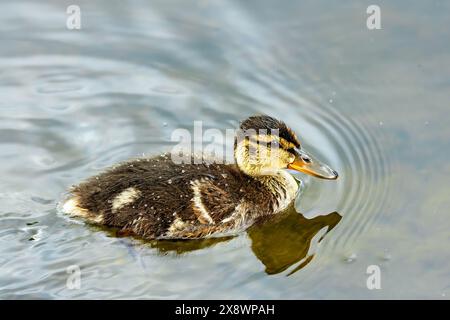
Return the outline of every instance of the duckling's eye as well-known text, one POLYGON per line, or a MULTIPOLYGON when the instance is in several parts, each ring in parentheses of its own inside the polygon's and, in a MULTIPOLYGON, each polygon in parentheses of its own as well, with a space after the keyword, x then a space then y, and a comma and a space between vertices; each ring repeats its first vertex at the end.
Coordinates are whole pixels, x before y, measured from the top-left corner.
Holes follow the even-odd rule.
POLYGON ((294 148, 289 148, 291 149, 287 149, 286 151, 291 154, 291 155, 295 157, 296 153, 296 152, 294 148))

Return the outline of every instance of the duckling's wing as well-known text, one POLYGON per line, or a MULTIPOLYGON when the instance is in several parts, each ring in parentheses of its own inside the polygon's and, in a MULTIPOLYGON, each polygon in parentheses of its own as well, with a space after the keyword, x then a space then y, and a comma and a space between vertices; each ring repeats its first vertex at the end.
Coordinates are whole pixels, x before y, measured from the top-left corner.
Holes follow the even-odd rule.
POLYGON ((239 199, 230 189, 226 189, 217 181, 213 181, 206 179, 200 179, 202 180, 197 180, 192 183, 193 195, 193 210, 201 223, 218 224, 233 214, 239 204, 239 199))

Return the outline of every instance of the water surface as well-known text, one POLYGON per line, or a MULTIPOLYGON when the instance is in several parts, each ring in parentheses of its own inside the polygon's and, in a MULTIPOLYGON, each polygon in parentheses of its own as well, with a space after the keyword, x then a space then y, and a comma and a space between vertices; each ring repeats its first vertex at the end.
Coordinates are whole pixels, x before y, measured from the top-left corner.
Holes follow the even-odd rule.
POLYGON ((76 1, 82 12, 82 30, 66 29, 66 3, 46 0, 39 3, 31 1, 3 1, 0 5, 0 226, 0 298, 78 298, 288 298, 448 298, 450 286, 449 214, 450 206, 450 108, 450 4, 444 1, 377 1, 382 11, 382 30, 368 30, 365 23, 368 1, 292 1, 281 4, 269 1, 136 1, 125 4, 119 1, 76 1), (339 181, 324 181, 304 176, 302 193, 291 210, 281 218, 231 238, 185 242, 143 242, 69 220, 56 210, 68 187, 114 163, 134 156, 158 154, 171 148, 170 136, 175 128, 192 129, 194 121, 202 121, 205 128, 228 129, 252 113, 266 113, 284 120, 298 133, 305 147, 341 173, 339 181), (368 290, 366 269, 371 265, 381 267, 381 290, 368 290), (68 266, 79 266, 82 273, 80 290, 67 289, 68 266))

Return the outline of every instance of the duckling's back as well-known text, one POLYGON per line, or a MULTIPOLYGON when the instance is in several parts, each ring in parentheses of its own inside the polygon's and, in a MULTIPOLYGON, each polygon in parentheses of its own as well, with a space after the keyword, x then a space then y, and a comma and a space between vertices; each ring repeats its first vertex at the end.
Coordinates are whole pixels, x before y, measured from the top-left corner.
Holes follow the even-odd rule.
POLYGON ((63 204, 63 211, 74 216, 82 217, 93 223, 119 228, 123 231, 148 239, 161 238, 198 238, 242 228, 255 216, 264 212, 270 213, 276 201, 263 185, 256 180, 242 173, 235 165, 208 164, 174 164, 168 154, 153 158, 132 160, 114 167, 72 188, 70 198, 63 204), (259 204, 254 207, 248 204, 259 204))

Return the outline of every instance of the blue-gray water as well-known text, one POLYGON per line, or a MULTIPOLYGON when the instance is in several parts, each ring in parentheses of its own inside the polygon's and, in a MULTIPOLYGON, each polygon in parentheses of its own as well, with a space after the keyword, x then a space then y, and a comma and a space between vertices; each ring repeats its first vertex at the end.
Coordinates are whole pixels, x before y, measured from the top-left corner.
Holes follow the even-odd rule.
POLYGON ((376 1, 381 8, 382 30, 367 30, 366 9, 370 1, 174 1, 48 1, 1 1, 0 15, 0 298, 289 298, 448 298, 450 291, 450 179, 450 28, 450 4, 446 1, 376 1), (295 206, 307 219, 333 220, 337 225, 318 243, 326 228, 295 214, 287 221, 216 243, 207 243, 192 251, 187 244, 150 244, 127 238, 115 238, 111 233, 69 220, 58 212, 57 205, 71 185, 114 163, 135 156, 157 154, 170 148, 170 135, 175 128, 192 128, 194 121, 203 121, 204 127, 225 130, 252 113, 267 113, 286 121, 298 133, 304 144, 341 173, 336 183, 303 177, 305 187, 295 206), (66 29, 66 8, 73 3, 81 7, 81 30, 66 29), (381 269, 381 290, 368 290, 366 269, 373 264, 381 269), (81 269, 81 289, 69 290, 67 268, 74 265, 81 269), (341 222, 332 219, 334 210, 342 216, 341 222), (267 246, 264 234, 277 239, 267 246), (282 267, 285 260, 298 263, 282 267))

